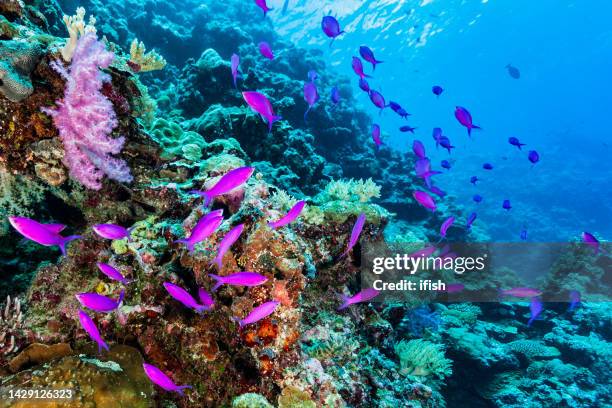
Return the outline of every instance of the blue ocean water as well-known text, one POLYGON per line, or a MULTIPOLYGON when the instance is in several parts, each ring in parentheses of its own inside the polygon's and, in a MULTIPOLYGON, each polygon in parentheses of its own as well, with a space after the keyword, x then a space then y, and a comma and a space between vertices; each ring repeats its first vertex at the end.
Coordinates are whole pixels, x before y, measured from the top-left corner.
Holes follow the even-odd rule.
POLYGON ((609 118, 612 105, 612 80, 609 74, 612 64, 612 30, 607 20, 612 8, 610 2, 542 1, 454 1, 450 0, 392 1, 289 1, 284 15, 280 10, 284 1, 269 2, 276 10, 271 14, 276 30, 289 37, 299 46, 328 49, 325 56, 332 66, 351 75, 358 101, 372 113, 372 121, 381 125, 384 142, 392 149, 409 150, 414 138, 423 142, 434 167, 439 169, 440 160, 449 159, 454 168, 436 178, 436 183, 486 222, 494 241, 519 241, 521 230, 527 229, 529 240, 543 242, 572 240, 584 229, 607 237, 612 234, 612 195, 609 182, 612 178, 609 118), (351 70, 350 61, 361 45, 368 45, 382 62, 373 73, 370 64, 365 63, 365 72, 374 76, 368 83, 388 100, 399 102, 412 114, 407 123, 387 108, 381 115, 358 86, 358 78, 351 70), (320 18, 328 12, 337 17, 346 34, 337 38, 331 48, 320 30, 320 18), (452 114, 456 105, 467 107, 482 131, 474 131, 471 140, 452 114), (432 134, 432 127, 440 127, 456 147, 450 155, 443 149, 436 150, 432 134), (534 166, 526 158, 530 148, 538 151, 542 160, 534 166), (522 152, 507 142, 512 135, 527 144, 522 152), (415 135, 399 132, 397 128, 407 124, 418 127, 415 135), (508 63, 520 70, 520 79, 513 79, 505 68, 508 63), (437 99, 430 90, 433 85, 441 85, 445 92, 437 99), (510 199, 513 209, 507 213, 500 207, 504 199, 510 199), (475 174, 483 181, 476 187, 468 182, 475 174), (476 193, 485 199, 477 206, 470 198, 476 193), (494 171, 486 172, 482 168, 484 162, 493 163, 494 171))

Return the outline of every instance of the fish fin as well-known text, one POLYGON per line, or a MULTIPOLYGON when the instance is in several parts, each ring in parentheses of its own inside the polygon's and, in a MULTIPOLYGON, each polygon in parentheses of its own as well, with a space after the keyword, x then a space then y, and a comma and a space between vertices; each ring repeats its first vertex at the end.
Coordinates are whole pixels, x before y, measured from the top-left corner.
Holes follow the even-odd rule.
POLYGON ((73 240, 79 239, 83 237, 80 235, 72 235, 67 237, 62 237, 62 242, 58 245, 60 249, 63 256, 67 256, 66 248, 66 244, 73 240))
POLYGON ((307 116, 311 108, 310 105, 304 114, 304 121, 306 124, 307 120, 307 116))
POLYGON ((205 199, 204 206, 204 207, 208 207, 211 203, 211 202, 214 197, 209 194, 206 191, 204 194, 205 199))
POLYGON ((339 308, 336 310, 339 311, 345 309, 349 306, 350 306, 350 302, 349 304, 350 299, 349 297, 345 295, 341 295, 342 302, 343 302, 339 308))
POLYGON ((223 278, 220 276, 213 274, 209 274, 209 276, 213 278, 216 282, 212 289, 210 290, 213 292, 217 290, 218 288, 224 284, 223 278))
POLYGON ((529 319, 527 323, 527 326, 530 327, 533 322, 533 321, 536 319, 532 317, 532 318, 529 319))
POLYGON ((66 225, 62 224, 42 224, 46 230, 52 232, 52 233, 56 233, 58 234, 66 228, 66 225))
POLYGON ((238 317, 234 316, 233 315, 232 320, 239 324, 239 329, 243 329, 241 328, 244 327, 244 325, 243 320, 238 317))
POLYGON ((123 288, 120 293, 119 297, 117 301, 118 308, 122 303, 124 299, 125 294, 125 290, 123 288))
POLYGON ((178 387, 174 390, 180 395, 183 396, 185 395, 183 391, 185 389, 190 389, 193 387, 189 385, 182 385, 180 386, 176 386, 178 387))

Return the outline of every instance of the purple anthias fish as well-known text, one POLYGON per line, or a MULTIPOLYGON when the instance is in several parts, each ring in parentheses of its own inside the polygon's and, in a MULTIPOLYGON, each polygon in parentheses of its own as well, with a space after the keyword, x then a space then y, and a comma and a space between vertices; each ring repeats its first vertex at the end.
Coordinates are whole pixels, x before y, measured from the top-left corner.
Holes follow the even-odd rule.
POLYGON ((109 352, 109 347, 104 340, 101 335, 95 323, 83 310, 79 310, 78 314, 81 325, 85 331, 86 331, 90 338, 98 344, 98 352, 101 353, 103 348, 104 349, 109 352))
POLYGON ((370 90, 369 95, 371 102, 377 107, 381 109, 381 112, 387 106, 383 95, 380 93, 374 90, 370 90))
POLYGON ((263 41, 258 44, 258 45, 261 55, 270 60, 274 60, 274 55, 270 45, 267 42, 263 41))
POLYGON ((265 17, 268 11, 273 10, 267 6, 266 1, 267 0, 255 0, 255 4, 263 10, 264 16, 265 17))
POLYGON ((170 282, 164 282, 163 285, 171 297, 183 304, 185 306, 198 312, 206 311, 211 308, 208 306, 203 304, 199 304, 186 290, 181 287, 170 282))
POLYGON ((240 58, 237 54, 233 53, 231 57, 231 70, 233 81, 234 87, 237 88, 237 79, 240 75, 238 70, 240 62, 240 58))
POLYGON ((483 198, 483 197, 477 194, 476 193, 473 197, 473 201, 477 203, 478 203, 482 202, 483 198))
POLYGON ((215 184, 215 185, 206 191, 193 191, 191 192, 205 198, 204 206, 207 207, 215 197, 223 195, 243 185, 252 175, 255 169, 252 167, 239 167, 228 172, 219 179, 215 184))
POLYGON ((432 87, 432 91, 435 95, 439 97, 442 93, 443 92, 443 88, 440 86, 436 85, 432 87))
POLYGON ((384 144, 381 139, 381 133, 380 126, 377 124, 372 124, 371 131, 372 136, 372 140, 374 141, 376 148, 377 152, 380 148, 380 146, 384 144))
POLYGON ((442 198, 446 196, 447 194, 446 192, 436 186, 432 185, 429 187, 429 191, 437 195, 442 198))
POLYGON ((30 218, 15 216, 9 216, 8 218, 11 225, 22 235, 26 238, 44 246, 58 246, 64 256, 66 255, 66 244, 73 240, 81 238, 81 235, 73 235, 64 237, 59 234, 66 227, 61 224, 42 224, 30 218))
POLYGON ((581 303, 581 295, 579 291, 575 290, 571 290, 569 293, 569 297, 570 303, 568 310, 570 312, 574 311, 581 303))
POLYGON ((467 219, 466 224, 466 229, 470 229, 472 225, 476 219, 477 218, 477 214, 474 212, 472 212, 467 219))
POLYGON ((529 327, 532 323, 534 321, 538 318, 543 310, 543 305, 539 298, 535 297, 532 297, 530 303, 530 318, 528 321, 527 326, 529 327))
POLYGON ((255 307, 244 319, 240 319, 234 316, 234 320, 236 320, 241 328, 249 324, 255 323, 267 317, 273 313, 276 309, 280 303, 279 301, 269 301, 259 306, 255 307))
POLYGON ((344 33, 341 29, 339 23, 335 17, 331 16, 326 16, 322 18, 321 26, 322 30, 328 37, 332 39, 329 45, 331 47, 335 38, 344 33))
POLYGON ((502 208, 506 210, 510 210, 512 208, 511 205, 510 200, 506 199, 507 200, 503 200, 502 207, 502 208))
POLYGON ((411 115, 411 114, 407 112, 404 108, 401 108, 396 111, 396 112, 399 116, 405 119, 407 119, 407 117, 411 115))
POLYGON ((438 141, 439 145, 446 149, 447 150, 450 155, 451 153, 451 149, 455 148, 456 147, 452 145, 448 137, 444 136, 440 136, 439 140, 438 141))
POLYGON ((527 144, 525 144, 520 142, 518 138, 516 137, 510 137, 508 140, 509 144, 510 144, 517 147, 519 150, 523 150, 521 148, 527 144))
POLYGON ((398 103, 393 101, 389 101, 389 102, 388 106, 395 112, 397 113, 400 109, 402 109, 401 105, 398 103))
POLYGON ((373 288, 367 288, 350 297, 342 294, 342 305, 336 310, 340 311, 352 305, 359 303, 363 303, 368 301, 376 297, 381 292, 373 288))
POLYGON ((204 216, 200 219, 192 230, 189 238, 186 238, 174 241, 176 243, 181 243, 185 244, 189 252, 193 252, 195 245, 203 241, 212 235, 223 222, 223 216, 216 214, 218 210, 210 213, 204 216))
POLYGON ((371 78, 371 76, 367 75, 363 72, 363 65, 361 61, 362 60, 357 57, 352 57, 352 68, 355 73, 362 79, 367 78, 371 78))
POLYGON ((536 150, 532 150, 528 152, 528 159, 532 164, 536 164, 539 160, 540 159, 539 155, 536 150))
POLYGON ((414 134, 414 130, 416 130, 416 127, 411 127, 406 125, 399 128, 400 131, 403 132, 409 132, 414 134))
POLYGON ((337 86, 333 86, 330 93, 330 98, 333 104, 335 105, 339 102, 341 98, 338 87, 337 86))
POLYGON ((369 84, 365 78, 360 78, 359 83, 359 85, 360 89, 368 93, 369 93, 371 89, 369 85, 369 84))
POLYGON ((366 221, 366 216, 364 213, 360 213, 356 220, 351 233, 349 241, 347 245, 347 249, 342 253, 340 257, 343 257, 347 255, 351 249, 355 246, 358 241, 366 221))
POLYGON ((594 249, 594 254, 598 254, 599 252, 600 247, 600 243, 598 239, 592 234, 588 232, 583 232, 581 236, 584 243, 590 246, 594 249))
POLYGON ((105 263, 96 263, 98 268, 103 274, 112 279, 122 283, 126 285, 132 282, 132 280, 129 280, 122 275, 117 269, 112 266, 105 263))
POLYGON ((99 236, 106 239, 116 240, 120 240, 126 238, 130 239, 130 230, 118 225, 114 224, 95 224, 92 228, 95 233, 99 236))
POLYGON ((417 176, 424 179, 426 184, 428 188, 432 188, 430 178, 435 175, 442 173, 440 172, 431 170, 431 164, 429 158, 420 158, 415 163, 415 171, 417 176))
POLYGON ((441 167, 446 169, 448 170, 452 167, 450 162, 447 160, 442 160, 440 166, 441 164, 441 167))
POLYGON ((436 210, 436 205, 435 201, 430 195, 425 192, 416 190, 418 191, 413 191, 413 196, 416 201, 421 205, 427 209, 431 210, 432 212, 436 210))
POLYGON ((442 129, 438 127, 434 128, 433 129, 432 135, 436 143, 436 148, 439 146, 440 142, 440 138, 443 137, 442 133, 442 129))
POLYGON ((296 203, 288 212, 288 213, 276 221, 270 222, 268 224, 272 229, 276 229, 287 225, 297 219, 301 213, 306 203, 305 201, 301 200, 296 203))
POLYGON ((500 295, 505 296, 510 296, 522 298, 531 298, 542 295, 542 293, 540 290, 532 288, 526 287, 517 287, 519 288, 514 288, 500 291, 500 295))
POLYGON ((80 303, 85 307, 97 312, 105 312, 103 313, 111 312, 119 307, 124 299, 125 291, 121 290, 119 297, 116 301, 112 299, 105 296, 94 293, 84 293, 76 294, 75 296, 80 303))
POLYGON ((371 63, 374 71, 377 64, 383 63, 383 61, 380 61, 376 59, 374 55, 372 50, 368 47, 366 46, 362 46, 359 48, 359 52, 362 58, 367 61, 371 63))
POLYGON ((223 258, 225 254, 229 249, 239 238, 242 233, 244 228, 244 224, 239 224, 239 225, 231 229, 223 238, 219 245, 215 259, 211 262, 217 265, 218 270, 222 270, 223 258))
MULTIPOLYGON (((159 386, 163 389, 170 392, 176 392, 180 395, 184 395, 183 389, 190 389, 193 387, 189 385, 176 385, 168 376, 155 366, 143 362, 143 368, 148 378, 155 384, 159 386)), ((266 2, 262 0, 257 0, 258 2, 261 1, 266 2)))
POLYGON ((452 283, 446 285, 446 292, 449 293, 457 293, 461 292, 465 289, 465 285, 460 283, 452 283))
POLYGON ((266 96, 258 92, 252 91, 247 92, 243 92, 242 95, 244 99, 251 108, 252 110, 261 115, 262 118, 267 122, 269 131, 270 132, 272 128, 273 123, 282 119, 282 117, 274 114, 273 108, 270 102, 266 96))
POLYGON ((414 252, 409 255, 409 258, 426 258, 430 256, 436 251, 436 247, 433 245, 431 245, 424 248, 418 250, 414 252))
POLYGON ((199 288, 198 292, 198 296, 200 301, 202 305, 206 306, 208 309, 212 309, 214 305, 214 300, 211 295, 207 291, 202 288, 199 288))
POLYGON ((238 272, 225 276, 220 276, 212 274, 209 274, 216 282, 212 289, 213 293, 221 286, 225 284, 233 286, 243 286, 252 287, 261 285, 269 279, 267 277, 258 273, 244 271, 246 272, 238 272))
POLYGON ((424 144, 418 140, 414 140, 413 142, 412 149, 415 154, 419 159, 423 159, 426 158, 426 154, 424 144))
POLYGON ((471 137, 471 129, 480 129, 479 126, 473 124, 472 116, 468 110, 460 106, 456 106, 455 112, 454 113, 456 118, 460 124, 467 128, 468 134, 471 137))
POLYGON ((441 226, 440 230, 440 234, 442 238, 446 237, 447 231, 454 222, 455 220, 455 218, 451 216, 445 220, 441 226))
POLYGON ((304 121, 306 121, 307 116, 309 112, 314 105, 320 98, 315 83, 309 82, 304 84, 304 100, 308 103, 308 107, 304 115, 304 121))
POLYGON ((483 169, 487 170, 491 170, 493 169, 493 165, 489 163, 484 163, 482 167, 483 167, 483 169))
POLYGON ((472 176, 470 179, 470 183, 471 183, 475 185, 476 185, 476 184, 479 180, 477 176, 472 176))

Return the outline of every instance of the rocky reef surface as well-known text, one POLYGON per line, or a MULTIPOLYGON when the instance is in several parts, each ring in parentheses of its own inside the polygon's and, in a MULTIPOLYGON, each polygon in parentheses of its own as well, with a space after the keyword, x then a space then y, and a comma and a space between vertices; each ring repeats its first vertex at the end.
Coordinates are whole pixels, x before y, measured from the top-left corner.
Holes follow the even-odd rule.
MULTIPOLYGON (((437 241, 442 214, 463 217, 462 208, 446 196, 433 216, 411 199, 413 190, 424 183, 413 174, 414 157, 385 148, 377 152, 369 141, 369 116, 355 107, 348 80, 324 65, 319 51, 299 49, 276 35, 268 19, 253 20, 259 9, 250 1, 168 3, 161 1, 103 1, 8 0, 0 5, 0 141, 0 297, 9 296, 1 307, 0 336, 1 386, 62 386, 74 388, 79 396, 65 406, 292 407, 524 407, 555 406, 582 407, 610 404, 610 309, 607 303, 589 303, 569 314, 566 304, 548 304, 542 320, 527 328, 527 303, 363 304, 338 313, 339 294, 354 294, 360 290, 359 244, 348 257, 340 258, 359 213, 367 215, 361 243, 437 241), (115 118, 109 137, 124 142, 108 155, 129 167, 129 177, 117 177, 108 167, 98 190, 84 187, 78 168, 68 166, 68 131, 48 111, 67 101, 70 80, 57 68, 78 64, 79 48, 70 50, 73 28, 75 40, 93 31, 115 58, 104 67, 98 104, 115 118), (256 172, 244 186, 214 200, 212 209, 223 209, 225 220, 217 232, 191 252, 178 243, 208 210, 189 190, 210 188, 226 172, 249 164, 256 172), (264 285, 251 288, 225 286, 214 293, 215 308, 199 315, 170 298, 162 284, 170 281, 192 292, 213 286, 212 272, 223 276, 238 270, 257 271, 269 278, 264 285), (8 226, 9 214, 67 225, 65 233, 83 235, 68 246, 67 256, 60 258, 57 250, 26 241, 8 226), (98 353, 79 323, 76 293, 93 292, 116 299, 125 289, 125 300, 117 312, 93 315, 103 338, 112 346, 109 352, 98 353), (248 108, 232 83, 229 60, 234 51, 241 55, 240 90, 255 89, 267 95, 282 118, 271 130, 248 108), (322 90, 337 84, 343 99, 336 107, 323 97, 304 122, 303 84, 310 69, 318 71, 322 90), (194 386, 182 395, 154 387, 142 372, 142 361, 158 366, 177 383, 194 386), (232 317, 244 317, 253 307, 273 298, 281 303, 273 315, 240 330, 232 317), (223 236, 238 223, 245 226, 241 236, 224 258, 221 271, 211 265, 223 236), (92 225, 111 222, 130 228, 131 240, 104 240, 92 233, 92 225), (308 204, 297 222, 274 231, 266 223, 284 215, 299 198, 308 204), (96 262, 116 265, 131 282, 125 286, 99 273, 96 262), (283 55, 271 62, 258 57, 256 43, 264 38, 283 55), (75 13, 76 26, 62 17, 73 13, 82 5, 96 20, 75 13), (146 53, 140 42, 156 53, 146 53)), ((562 279, 588 255, 575 248, 553 271, 544 286, 554 291, 576 289, 562 279)), ((584 293, 608 283, 612 257, 601 253, 584 278, 584 293)), ((453 240, 486 240, 486 228, 475 227, 471 232, 457 228, 448 232, 453 240)), ((103 169, 99 151, 79 146, 86 162, 103 169)), ((469 283, 467 291, 497 286, 494 281, 469 283)), ((519 285, 519 279, 513 274, 503 283, 519 285)))

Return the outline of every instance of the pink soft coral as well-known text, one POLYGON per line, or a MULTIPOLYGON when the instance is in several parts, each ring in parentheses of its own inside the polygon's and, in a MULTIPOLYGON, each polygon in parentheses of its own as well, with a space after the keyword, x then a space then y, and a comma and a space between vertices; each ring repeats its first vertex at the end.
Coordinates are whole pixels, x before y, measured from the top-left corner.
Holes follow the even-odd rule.
POLYGON ((130 170, 125 161, 111 156, 120 152, 124 143, 124 137, 114 139, 109 136, 118 123, 112 104, 100 91, 104 83, 110 81, 110 77, 99 69, 109 67, 115 57, 113 53, 106 50, 105 44, 99 41, 94 33, 86 33, 78 40, 69 70, 65 69, 61 63, 57 61, 52 63, 52 67, 66 79, 66 86, 63 100, 56 101, 57 108, 43 108, 42 111, 53 117, 54 123, 59 132, 64 148, 64 163, 70 171, 70 176, 89 188, 97 190, 101 189, 101 181, 105 175, 120 182, 132 182, 130 170))

